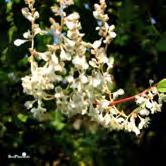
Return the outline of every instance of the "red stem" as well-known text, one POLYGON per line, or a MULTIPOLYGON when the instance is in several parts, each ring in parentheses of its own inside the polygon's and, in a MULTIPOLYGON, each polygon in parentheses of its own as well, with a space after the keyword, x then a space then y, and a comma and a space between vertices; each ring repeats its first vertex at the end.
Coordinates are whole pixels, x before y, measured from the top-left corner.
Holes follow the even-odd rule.
POLYGON ((133 100, 137 97, 135 96, 141 96, 147 92, 148 90, 149 92, 149 89, 153 88, 151 87, 147 89, 140 93, 133 96, 132 96, 125 98, 117 100, 114 101, 109 104, 109 106, 114 105, 125 102, 133 100))
MULTIPOLYGON (((136 95, 125 98, 113 101, 114 102, 110 102, 109 106, 115 105, 121 103, 133 100, 137 97, 135 96, 141 96, 145 94, 145 93, 149 91, 149 89, 153 88, 154 87, 155 87, 154 85, 153 87, 151 87, 147 89, 140 93, 136 94, 136 95)), ((99 105, 99 102, 97 101, 95 101, 94 104, 99 105)))
POLYGON ((135 96, 131 96, 129 97, 117 100, 114 101, 109 104, 109 106, 114 105, 125 102, 130 101, 135 99, 135 96))

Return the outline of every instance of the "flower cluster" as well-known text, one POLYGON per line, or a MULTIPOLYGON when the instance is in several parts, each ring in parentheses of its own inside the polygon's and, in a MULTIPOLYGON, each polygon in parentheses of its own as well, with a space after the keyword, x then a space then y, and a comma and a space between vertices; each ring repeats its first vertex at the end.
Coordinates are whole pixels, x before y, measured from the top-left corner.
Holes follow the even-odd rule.
POLYGON ((108 22, 109 18, 107 14, 105 14, 105 11, 107 6, 105 0, 100 0, 100 4, 96 4, 94 5, 95 11, 93 13, 94 17, 98 20, 98 27, 96 27, 96 31, 97 30, 99 31, 99 35, 104 38, 104 41, 103 42, 107 44, 111 44, 109 43, 113 40, 112 39, 116 37, 116 33, 114 32, 115 26, 113 25, 109 25, 108 22))
POLYGON ((116 35, 117 34, 113 31, 116 26, 107 24, 109 18, 107 14, 105 14, 106 6, 105 0, 100 0, 100 4, 95 4, 93 14, 97 21, 99 26, 96 28, 99 32, 100 38, 91 43, 83 40, 84 34, 80 32, 81 28, 80 17, 79 13, 75 12, 68 14, 64 11, 68 6, 74 4, 73 0, 58 0, 56 4, 51 8, 56 18, 50 18, 51 27, 48 29, 53 33, 54 43, 51 45, 47 45, 47 51, 41 52, 34 49, 34 39, 37 34, 47 34, 47 31, 40 29, 39 25, 34 22, 39 18, 39 14, 33 6, 35 1, 25 0, 28 7, 22 9, 23 16, 31 22, 31 29, 24 33, 24 40, 20 39, 15 40, 14 44, 18 46, 28 41, 31 41, 30 55, 29 60, 31 67, 31 73, 28 75, 22 78, 22 85, 25 93, 34 97, 34 100, 25 102, 25 106, 31 111, 35 117, 40 118, 46 111, 43 101, 46 100, 55 100, 56 104, 56 110, 60 111, 68 116, 72 116, 77 114, 88 115, 91 119, 108 128, 117 130, 122 129, 134 132, 138 135, 143 127, 146 127, 149 122, 148 113, 153 113, 160 110, 161 104, 159 104, 153 100, 154 96, 158 93, 156 89, 152 89, 146 94, 136 96, 136 102, 141 106, 128 115, 127 115, 122 111, 118 110, 112 103, 119 96, 124 94, 123 88, 113 92, 111 90, 113 86, 113 77, 111 73, 114 61, 113 57, 107 57, 107 46, 116 35), (61 21, 55 19, 59 17, 61 21), (42 65, 38 62, 42 60, 42 65), (137 124, 135 119, 139 120, 137 124))
POLYGON ((154 96, 159 95, 156 87, 152 87, 148 92, 147 94, 142 94, 141 96, 137 96, 135 97, 136 99, 136 103, 140 105, 140 109, 141 107, 139 114, 140 112, 140 115, 146 116, 150 114, 150 113, 153 114, 157 112, 160 112, 161 110, 162 103, 161 102, 160 97, 158 101, 158 102, 154 100, 154 96))

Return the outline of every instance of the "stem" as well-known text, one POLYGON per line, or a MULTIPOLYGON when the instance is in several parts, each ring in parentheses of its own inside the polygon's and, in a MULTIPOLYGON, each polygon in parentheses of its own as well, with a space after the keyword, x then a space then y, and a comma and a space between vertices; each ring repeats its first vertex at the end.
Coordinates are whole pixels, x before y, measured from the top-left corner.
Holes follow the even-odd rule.
POLYGON ((145 94, 147 92, 154 87, 156 87, 154 86, 152 87, 151 87, 147 89, 140 93, 136 94, 136 95, 125 98, 117 100, 114 101, 109 104, 109 106, 114 105, 121 103, 130 101, 135 99, 137 95, 138 96, 141 96, 145 94))
MULTIPOLYGON (((31 25, 32 36, 31 41, 31 49, 34 50, 34 38, 35 34, 34 33, 34 28, 35 22, 36 21, 32 20, 31 25)), ((30 11, 32 12, 32 16, 33 15, 35 11, 34 10, 30 11)))
POLYGON ((114 101, 109 104, 109 106, 114 105, 125 102, 130 101, 135 99, 135 95, 133 96, 132 96, 125 98, 117 100, 114 101))
MULTIPOLYGON (((131 96, 121 99, 110 102, 109 106, 112 106, 117 104, 126 102, 134 100, 136 97, 137 96, 142 96, 143 95, 151 89, 155 87, 156 87, 157 84, 147 89, 142 92, 135 95, 131 96)), ((94 104, 99 105, 99 102, 97 101, 95 101, 94 104)))

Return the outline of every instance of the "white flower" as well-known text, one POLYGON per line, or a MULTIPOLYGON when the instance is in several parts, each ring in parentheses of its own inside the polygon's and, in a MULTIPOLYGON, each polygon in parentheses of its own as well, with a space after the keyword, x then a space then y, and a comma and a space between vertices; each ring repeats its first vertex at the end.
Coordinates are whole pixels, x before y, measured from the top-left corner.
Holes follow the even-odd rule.
POLYGON ((78 20, 80 17, 78 13, 76 12, 71 13, 73 14, 68 15, 66 19, 72 21, 78 20))
POLYGON ((146 99, 142 96, 137 96, 139 95, 135 96, 136 102, 138 104, 143 104, 141 103, 145 102, 146 99))
POLYGON ((22 8, 22 12, 23 16, 29 20, 31 22, 33 19, 32 14, 30 13, 28 8, 26 7, 24 8, 22 8))
POLYGON ((41 29, 38 24, 34 24, 34 35, 41 34, 46 34, 46 32, 42 30, 41 29))
POLYGON ((93 48, 96 49, 100 47, 102 42, 102 39, 94 41, 94 43, 92 45, 93 48))
POLYGON ((26 39, 30 39, 32 36, 30 32, 30 30, 29 30, 23 34, 23 37, 26 39))
POLYGON ((88 65, 84 56, 75 56, 72 61, 72 62, 76 67, 84 69, 88 69, 89 65, 88 65))
POLYGON ((44 61, 48 61, 49 60, 49 56, 50 52, 38 52, 39 59, 40 58, 44 60, 44 61))
POLYGON ((106 73, 103 73, 103 77, 105 81, 106 81, 110 84, 112 84, 112 77, 108 72, 104 72, 106 73))
POLYGON ((83 84, 86 84, 88 82, 88 78, 84 75, 81 75, 80 79, 83 84))
POLYGON ((116 119, 119 124, 122 124, 125 120, 125 119, 121 117, 117 119, 116 119))
POLYGON ((53 63, 57 65, 59 62, 59 61, 56 55, 55 56, 55 51, 51 56, 51 58, 53 62, 53 63))
POLYGON ((92 83, 93 87, 97 87, 101 84, 101 80, 99 78, 97 79, 98 78, 93 78, 92 83))
POLYGON ((34 19, 38 19, 39 17, 39 15, 38 11, 35 11, 34 16, 33 14, 34 19))
POLYGON ((112 57, 109 58, 109 64, 108 62, 109 68, 113 68, 114 60, 114 58, 112 57))
POLYGON ((138 129, 136 126, 132 126, 132 131, 135 132, 136 135, 139 135, 140 133, 139 127, 138 129))
POLYGON ((97 62, 95 58, 93 58, 89 61, 89 65, 91 65, 93 67, 97 67, 97 62))
POLYGON ((58 63, 58 64, 54 66, 54 70, 56 71, 63 72, 64 68, 64 64, 62 63, 58 63))
POLYGON ((148 100, 146 102, 146 106, 149 110, 150 109, 153 107, 153 102, 152 102, 148 100))
POLYGON ((22 13, 24 16, 26 18, 31 22, 38 18, 39 18, 39 14, 36 10, 35 12, 32 16, 32 12, 31 14, 29 10, 26 6, 25 8, 22 8, 22 13))
POLYGON ((117 90, 117 91, 113 93, 113 97, 114 99, 118 97, 119 95, 123 95, 124 94, 124 90, 122 89, 121 89, 117 90))
POLYGON ((81 113, 83 115, 85 115, 87 112, 87 108, 86 108, 82 110, 81 113))
POLYGON ((64 60, 70 61, 71 60, 71 56, 67 51, 66 53, 62 47, 61 46, 61 51, 60 56, 61 60, 63 60, 66 61, 64 60))
POLYGON ((157 112, 161 112, 161 108, 162 104, 158 104, 155 100, 153 103, 153 105, 150 111, 151 111, 152 115, 153 114, 157 112))
POLYGON ((109 35, 111 38, 115 38, 116 37, 116 33, 114 32, 110 32, 109 35))
POLYGON ((130 121, 128 122, 126 127, 128 131, 136 132, 134 133, 137 135, 141 134, 140 133, 140 129, 136 126, 135 122, 135 118, 136 117, 132 116, 130 117, 130 121))
POLYGON ((55 93, 54 97, 56 98, 60 98, 64 96, 63 95, 62 93, 55 93))
POLYGON ((144 116, 148 116, 149 115, 149 111, 146 109, 141 109, 139 113, 140 115, 144 116))
POLYGON ((93 11, 93 16, 96 18, 98 18, 99 14, 97 11, 93 11))
POLYGON ((116 37, 116 33, 112 31, 116 28, 114 27, 116 26, 112 25, 110 26, 109 27, 108 33, 111 38, 115 38, 116 37))
POLYGON ((24 104, 27 109, 28 109, 32 108, 34 103, 35 103, 36 100, 32 100, 34 101, 28 101, 24 104))
POLYGON ((66 37, 64 37, 64 40, 65 44, 71 46, 69 47, 74 47, 75 45, 75 41, 71 40, 66 37))
POLYGON ((80 27, 80 23, 78 22, 79 16, 80 15, 76 12, 75 12, 71 14, 65 18, 65 23, 69 30, 72 30, 76 28, 80 27))
POLYGON ((72 83, 74 80, 73 76, 69 75, 66 79, 69 83, 72 83))
POLYGON ((107 100, 101 102, 101 107, 103 108, 107 108, 109 106, 110 102, 107 100))
POLYGON ((145 119, 143 118, 140 119, 141 121, 138 126, 138 127, 141 131, 141 129, 148 126, 150 120, 147 116, 145 119))
POLYGON ((15 47, 16 46, 19 46, 27 42, 29 40, 20 39, 16 39, 14 42, 15 47))
POLYGON ((70 21, 67 21, 65 22, 67 27, 68 27, 68 29, 72 30, 73 29, 77 26, 76 25, 75 23, 70 21))
POLYGON ((110 114, 106 113, 106 115, 104 117, 104 125, 107 126, 108 126, 111 121, 111 119, 110 114))
POLYGON ((104 118, 101 112, 98 116, 98 120, 101 124, 103 122, 104 118))
POLYGON ((42 107, 37 107, 39 108, 32 108, 31 111, 32 112, 34 117, 36 118, 40 118, 45 111, 46 113, 46 109, 42 107))
POLYGON ((115 25, 111 25, 109 28, 109 32, 111 32, 115 29, 115 25))

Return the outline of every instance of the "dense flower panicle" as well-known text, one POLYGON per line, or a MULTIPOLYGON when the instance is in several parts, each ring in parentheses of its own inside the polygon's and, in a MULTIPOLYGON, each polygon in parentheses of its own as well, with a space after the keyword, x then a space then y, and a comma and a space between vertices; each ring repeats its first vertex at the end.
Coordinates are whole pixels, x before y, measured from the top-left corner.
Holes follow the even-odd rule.
POLYGON ((34 2, 33 0, 24 0, 28 7, 22 9, 22 14, 32 23, 32 29, 23 34, 24 39, 18 39, 13 43, 18 46, 28 41, 32 43, 30 50, 30 54, 29 61, 31 65, 31 73, 28 75, 22 78, 22 85, 25 93, 34 97, 34 100, 25 102, 25 106, 31 111, 35 117, 41 119, 46 111, 43 102, 45 100, 56 100, 56 110, 60 111, 68 116, 72 116, 77 114, 88 115, 92 120, 97 122, 105 127, 110 129, 121 130, 121 129, 133 132, 138 135, 141 129, 148 126, 149 122, 148 114, 161 111, 161 101, 155 101, 153 98, 159 94, 156 88, 152 87, 148 92, 135 96, 136 103, 140 106, 128 115, 127 115, 112 104, 115 99, 124 94, 124 90, 122 89, 112 92, 113 84, 113 77, 111 73, 114 62, 114 57, 107 57, 107 46, 117 34, 114 32, 115 26, 107 23, 109 17, 105 12, 107 6, 105 0, 100 0, 100 4, 95 4, 93 14, 98 22, 98 27, 95 28, 99 31, 100 38, 91 43, 83 40, 84 34, 80 32, 81 26, 79 13, 75 12, 67 15, 64 9, 68 6, 74 4, 74 0, 58 0, 56 4, 51 8, 55 15, 56 16, 60 16, 61 20, 59 21, 53 18, 50 18, 51 28, 46 31, 40 29, 39 25, 35 22, 39 17, 39 13, 33 8, 34 2), (37 34, 47 34, 51 32, 54 38, 54 43, 51 45, 47 45, 48 50, 44 52, 39 52, 34 49, 34 39, 37 34), (38 63, 42 60, 42 65, 38 63))

